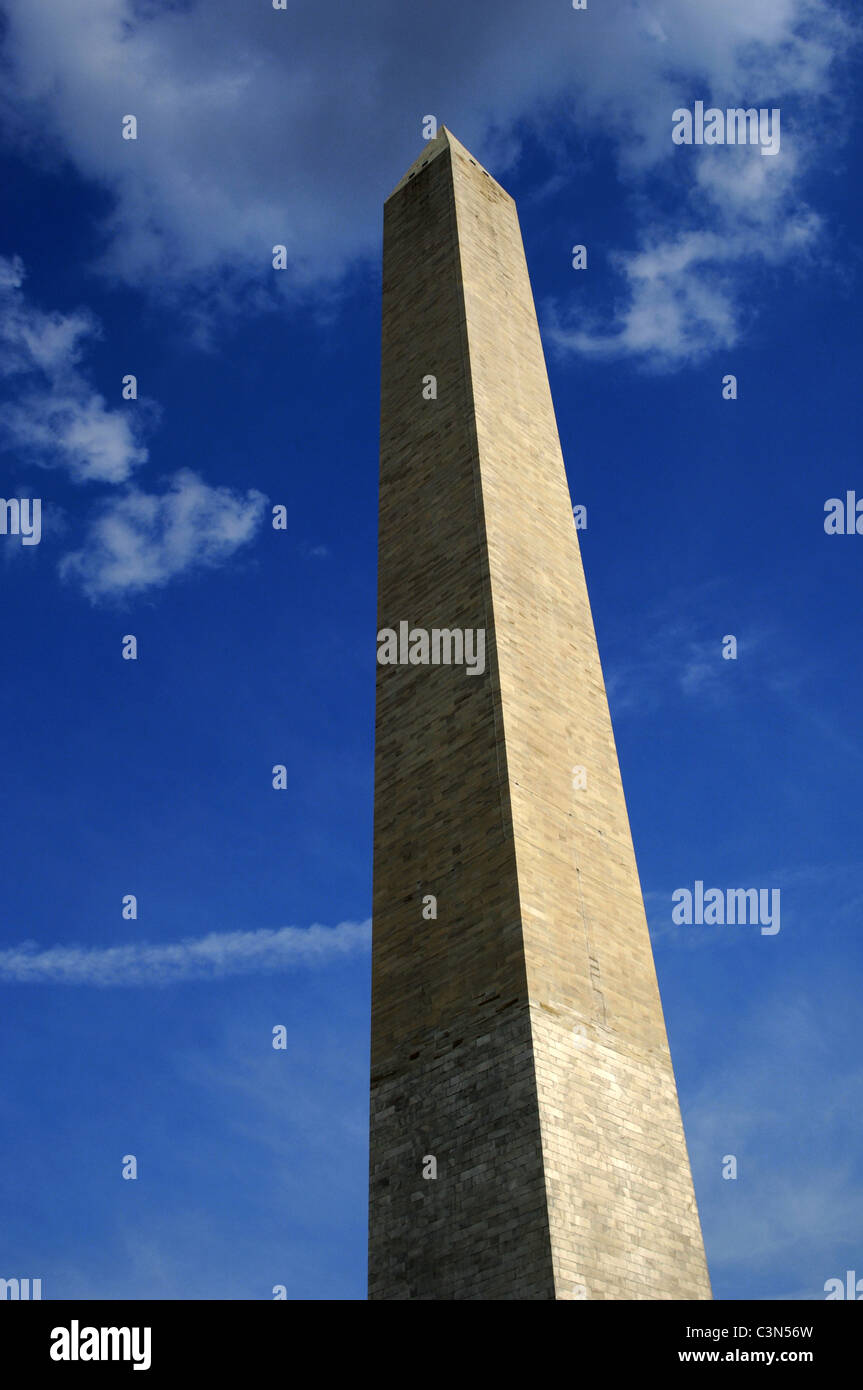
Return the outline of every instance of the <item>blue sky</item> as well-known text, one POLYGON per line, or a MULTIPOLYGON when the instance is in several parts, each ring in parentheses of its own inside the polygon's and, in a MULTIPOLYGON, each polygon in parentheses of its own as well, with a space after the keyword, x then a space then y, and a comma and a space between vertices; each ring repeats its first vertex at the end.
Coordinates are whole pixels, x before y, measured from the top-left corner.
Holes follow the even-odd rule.
POLYGON ((854 431, 859 381, 859 47, 846 10, 821 0, 738 0, 710 7, 615 0, 576 13, 561 3, 440 4, 434 14, 390 0, 332 8, 81 0, 68 15, 46 0, 5 0, 0 365, 0 493, 43 500, 41 543, 0 535, 3 671, 0 726, 5 872, 0 878, 0 1173, 0 1277, 42 1277, 45 1297, 218 1298, 364 1298, 381 203, 420 149, 423 116, 445 122, 517 199, 573 499, 589 509, 581 540, 716 1297, 822 1299, 825 1280, 863 1269, 860 1052, 861 537, 824 534, 824 501, 863 486, 854 431), (673 146, 672 110, 699 101, 782 109, 782 149, 673 146), (780 889, 782 929, 673 925, 671 893, 701 879, 708 886, 780 889), (572 244, 588 245, 588 270, 571 269, 572 244), (138 376, 139 401, 121 400, 125 374, 138 376), (272 246, 288 246, 288 270, 272 271, 272 246), (121 1179, 123 1155, 137 1155, 138 1181, 121 1179), (738 660, 721 660, 723 635, 737 635, 738 660), (739 399, 721 399, 724 374, 738 376, 739 399), (738 1180, 721 1179, 723 1155, 738 1157, 738 1180), (120 138, 125 114, 138 116, 138 140, 120 138), (121 899, 138 896, 138 920, 122 920, 121 899), (120 657, 127 633, 138 637, 138 661, 120 657), (273 765, 286 765, 288 789, 272 790, 273 765), (286 530, 270 525, 273 505, 287 506, 286 530))

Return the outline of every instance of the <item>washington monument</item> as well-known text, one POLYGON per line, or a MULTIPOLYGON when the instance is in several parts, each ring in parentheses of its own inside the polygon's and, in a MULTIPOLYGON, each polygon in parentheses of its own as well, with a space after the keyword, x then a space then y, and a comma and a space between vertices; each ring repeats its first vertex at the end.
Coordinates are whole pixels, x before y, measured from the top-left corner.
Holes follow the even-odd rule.
POLYGON ((675 1083, 600 662, 515 203, 447 130, 440 129, 385 203, 374 852, 369 1298, 376 1300, 710 1299, 711 1293, 675 1083))

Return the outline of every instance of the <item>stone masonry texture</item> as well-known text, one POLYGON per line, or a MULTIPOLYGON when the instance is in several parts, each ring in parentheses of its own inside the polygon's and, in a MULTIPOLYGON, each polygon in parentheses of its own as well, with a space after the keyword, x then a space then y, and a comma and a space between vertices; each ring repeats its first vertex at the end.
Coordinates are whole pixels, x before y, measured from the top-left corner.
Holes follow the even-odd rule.
POLYGON ((608 707, 515 203, 444 127, 385 202, 384 237, 378 628, 486 630, 484 674, 468 674, 465 665, 377 665, 372 1011, 369 1299, 381 1300, 709 1299, 711 1294, 683 1130, 608 707), (427 895, 437 898, 437 920, 422 917, 427 895), (423 378, 437 380, 437 399, 423 399, 423 378), (584 767, 587 786, 574 788, 573 768, 584 767), (437 1178, 422 1176, 429 1157, 436 1159, 437 1178))

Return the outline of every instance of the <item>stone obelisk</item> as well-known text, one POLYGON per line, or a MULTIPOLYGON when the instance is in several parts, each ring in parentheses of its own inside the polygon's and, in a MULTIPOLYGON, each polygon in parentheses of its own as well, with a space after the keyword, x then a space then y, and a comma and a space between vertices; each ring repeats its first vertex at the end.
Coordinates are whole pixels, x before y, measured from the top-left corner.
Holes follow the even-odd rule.
POLYGON ((599 657, 515 203, 444 127, 393 191, 385 204, 374 856, 369 1297, 376 1300, 709 1299, 711 1294, 679 1106, 599 657), (477 658, 477 632, 485 633, 484 665, 477 658))

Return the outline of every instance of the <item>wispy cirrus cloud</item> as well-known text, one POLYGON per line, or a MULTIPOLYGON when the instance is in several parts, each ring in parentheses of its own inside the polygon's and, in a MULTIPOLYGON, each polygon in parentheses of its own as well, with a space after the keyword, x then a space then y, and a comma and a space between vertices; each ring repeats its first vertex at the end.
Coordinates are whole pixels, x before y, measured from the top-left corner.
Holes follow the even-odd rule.
POLYGON ((138 943, 106 948, 71 946, 40 947, 29 942, 0 951, 0 982, 9 983, 85 985, 101 987, 167 985, 193 980, 213 979, 307 966, 323 966, 347 956, 366 953, 370 949, 371 927, 368 921, 362 923, 344 922, 333 928, 318 926, 215 933, 165 944, 138 943))
MULTIPOLYGON (((734 663, 722 656, 728 634, 720 621, 710 632, 710 618, 698 613, 694 596, 682 594, 670 596, 648 615, 640 631, 627 642, 624 652, 604 662, 606 685, 610 706, 614 717, 632 712, 651 713, 669 701, 681 697, 695 697, 702 701, 721 702, 728 697, 729 670, 734 671, 734 663)), ((738 657, 749 656, 764 643, 764 634, 751 630, 737 640, 738 657)), ((716 611, 716 604, 710 602, 718 587, 710 581, 699 588, 698 597, 705 603, 710 603, 710 616, 716 611)))
POLYGON ((830 963, 818 970, 816 990, 811 977, 790 973, 765 994, 759 992, 714 1053, 686 1114, 687 1141, 698 1184, 706 1244, 717 1297, 755 1277, 770 1280, 765 1296, 824 1299, 824 1280, 842 1274, 858 1258, 856 1242, 863 1218, 863 1180, 856 1154, 857 1118, 863 1098, 863 1076, 854 1042, 858 1012, 857 993, 844 968, 830 963), (722 1180, 724 1155, 735 1155, 739 1166, 737 1180, 722 1180), (821 998, 832 1001, 828 1017, 818 1007, 821 998))
POLYGON ((711 579, 690 590, 674 590, 642 617, 638 626, 623 627, 616 646, 609 644, 603 666, 610 708, 614 719, 650 716, 684 702, 716 709, 747 706, 774 709, 783 724, 805 728, 856 764, 863 758, 860 742, 847 737, 832 714, 824 711, 823 664, 806 658, 792 633, 747 621, 742 631, 724 603, 728 585, 721 579, 711 579), (726 637, 736 635, 737 660, 725 659, 726 637))

